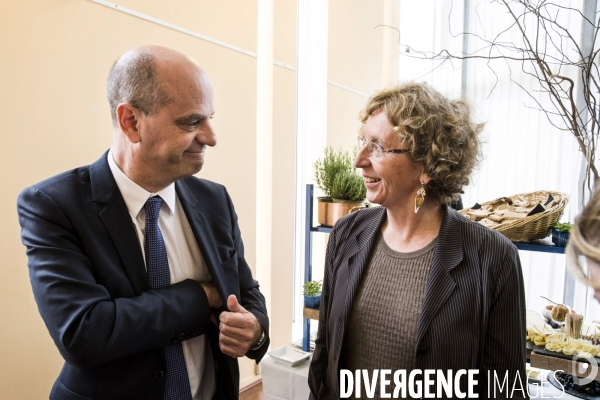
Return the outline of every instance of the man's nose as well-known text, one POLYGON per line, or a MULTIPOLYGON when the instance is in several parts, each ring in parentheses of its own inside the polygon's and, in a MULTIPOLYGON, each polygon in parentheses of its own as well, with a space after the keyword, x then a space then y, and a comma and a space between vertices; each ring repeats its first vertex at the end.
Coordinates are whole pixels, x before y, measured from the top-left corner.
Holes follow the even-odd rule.
POLYGON ((217 138, 216 133, 210 122, 211 121, 207 121, 205 128, 197 135, 196 140, 200 143, 213 147, 217 144, 217 138))

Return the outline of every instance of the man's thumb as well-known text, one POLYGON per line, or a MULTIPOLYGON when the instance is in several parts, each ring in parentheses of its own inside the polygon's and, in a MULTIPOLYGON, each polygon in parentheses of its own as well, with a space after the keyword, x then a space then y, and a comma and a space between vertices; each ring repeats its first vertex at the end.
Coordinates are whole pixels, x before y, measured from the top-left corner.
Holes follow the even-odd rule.
POLYGON ((236 296, 232 294, 228 297, 227 302, 227 307, 230 312, 235 312, 239 313, 246 312, 245 308, 240 305, 237 300, 236 296))

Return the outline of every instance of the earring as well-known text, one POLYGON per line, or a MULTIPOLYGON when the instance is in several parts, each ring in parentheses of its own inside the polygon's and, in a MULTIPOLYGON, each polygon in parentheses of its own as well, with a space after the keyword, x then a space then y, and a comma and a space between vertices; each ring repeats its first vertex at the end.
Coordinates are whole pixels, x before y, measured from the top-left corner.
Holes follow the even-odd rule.
POLYGON ((421 184, 421 188, 419 189, 415 198, 415 211, 413 212, 417 213, 421 205, 423 204, 426 194, 424 187, 424 183, 422 181, 421 184))

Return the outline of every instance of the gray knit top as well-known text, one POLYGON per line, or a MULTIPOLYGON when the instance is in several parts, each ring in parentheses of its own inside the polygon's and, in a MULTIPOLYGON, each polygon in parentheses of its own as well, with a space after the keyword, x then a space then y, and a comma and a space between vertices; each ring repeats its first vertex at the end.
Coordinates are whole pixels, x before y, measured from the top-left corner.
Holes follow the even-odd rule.
MULTIPOLYGON (((353 306, 347 326, 342 352, 342 363, 339 367, 353 371, 360 369, 368 369, 370 378, 374 369, 389 369, 394 370, 404 369, 408 372, 415 368, 415 347, 417 327, 419 322, 426 285, 436 246, 437 238, 423 248, 409 253, 402 253, 392 250, 386 243, 380 233, 371 259, 363 275, 361 285, 353 306)), ((367 399, 363 382, 362 397, 367 399)), ((379 386, 375 397, 379 398, 379 386)))

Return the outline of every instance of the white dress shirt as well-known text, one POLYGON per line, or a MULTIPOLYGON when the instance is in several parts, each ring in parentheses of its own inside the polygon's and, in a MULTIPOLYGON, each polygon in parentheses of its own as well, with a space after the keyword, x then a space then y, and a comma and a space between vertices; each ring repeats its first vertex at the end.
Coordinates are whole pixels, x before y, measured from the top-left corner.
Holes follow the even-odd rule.
MULTIPOLYGON (((158 224, 162 234, 166 248, 170 272, 171 284, 188 279, 193 279, 199 282, 211 282, 211 277, 177 195, 174 183, 157 193, 150 193, 131 180, 123 173, 114 160, 111 149, 108 155, 108 163, 135 226, 143 256, 145 261, 144 247, 145 227, 145 211, 144 206, 148 198, 157 195, 161 197, 163 201, 159 214, 158 224)), ((207 400, 211 399, 215 391, 216 382, 213 357, 206 335, 201 335, 182 342, 192 395, 194 400, 207 400)))

